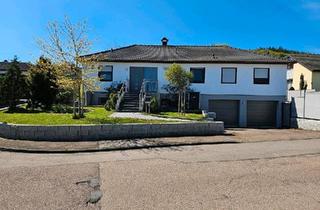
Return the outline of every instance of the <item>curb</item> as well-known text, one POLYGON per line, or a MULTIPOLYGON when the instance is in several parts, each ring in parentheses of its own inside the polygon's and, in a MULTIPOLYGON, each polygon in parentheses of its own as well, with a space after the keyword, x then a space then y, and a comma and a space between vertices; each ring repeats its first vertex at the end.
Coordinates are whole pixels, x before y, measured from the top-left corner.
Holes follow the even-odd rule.
POLYGON ((190 143, 172 144, 153 145, 143 146, 132 146, 124 147, 112 148, 108 148, 80 150, 53 150, 47 151, 49 150, 35 149, 14 148, 12 148, 0 147, 0 151, 8 152, 23 153, 29 153, 50 154, 64 154, 81 153, 102 152, 115 151, 136 150, 143 149, 162 148, 177 147, 188 146, 209 145, 230 144, 237 144, 242 142, 234 141, 217 141, 215 142, 190 143))

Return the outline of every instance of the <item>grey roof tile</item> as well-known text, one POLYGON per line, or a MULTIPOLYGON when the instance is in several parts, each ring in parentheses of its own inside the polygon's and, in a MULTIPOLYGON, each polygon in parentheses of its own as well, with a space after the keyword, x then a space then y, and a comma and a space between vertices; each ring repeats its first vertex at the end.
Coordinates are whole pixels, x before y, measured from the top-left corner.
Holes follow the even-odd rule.
POLYGON ((307 68, 312 71, 320 71, 320 55, 318 54, 294 54, 290 55, 294 60, 307 68))
POLYGON ((288 60, 281 59, 269 56, 257 54, 247 50, 243 50, 226 46, 187 46, 179 45, 181 46, 170 45, 166 46, 160 45, 130 45, 130 46, 104 51, 83 56, 88 58, 93 57, 99 61, 118 62, 137 62, 170 63, 174 62, 179 63, 243 63, 284 64, 288 63, 288 60))
MULTIPOLYGON (((7 61, 3 61, 5 62, 0 62, 0 70, 5 71, 7 71, 10 67, 11 62, 7 61)), ((22 62, 18 62, 19 66, 22 71, 26 71, 30 68, 31 64, 30 63, 22 62)))

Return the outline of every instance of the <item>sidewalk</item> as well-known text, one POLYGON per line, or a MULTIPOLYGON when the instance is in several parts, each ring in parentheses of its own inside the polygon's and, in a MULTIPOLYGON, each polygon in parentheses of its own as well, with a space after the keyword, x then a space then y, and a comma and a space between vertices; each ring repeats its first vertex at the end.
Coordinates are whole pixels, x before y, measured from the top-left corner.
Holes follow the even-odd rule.
POLYGON ((208 136, 181 137, 159 138, 141 139, 96 141, 63 142, 30 141, 22 140, 12 140, 0 138, 0 150, 5 151, 27 152, 52 153, 84 152, 106 151, 148 148, 194 145, 209 144, 234 143, 246 143, 250 142, 273 141, 293 140, 312 139, 320 139, 320 132, 314 131, 309 131, 294 129, 228 129, 224 135, 208 136))

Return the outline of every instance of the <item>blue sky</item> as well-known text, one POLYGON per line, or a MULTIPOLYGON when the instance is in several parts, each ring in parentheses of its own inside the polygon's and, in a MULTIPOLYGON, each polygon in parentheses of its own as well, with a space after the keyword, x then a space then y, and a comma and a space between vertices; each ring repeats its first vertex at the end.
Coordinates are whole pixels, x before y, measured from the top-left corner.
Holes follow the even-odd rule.
POLYGON ((48 22, 54 20, 61 21, 66 14, 74 22, 81 20, 87 20, 89 27, 89 38, 95 42, 91 51, 98 51, 133 44, 158 44, 163 36, 169 37, 169 44, 202 45, 208 45, 216 43, 224 43, 235 47, 249 49, 270 46, 282 46, 286 48, 316 53, 320 53, 320 0, 223 0, 219 1, 209 0, 106 0, 1 0, 0 37, 0 60, 12 59, 15 54, 23 61, 34 61, 41 53, 36 44, 36 38, 46 38, 46 26, 48 22))

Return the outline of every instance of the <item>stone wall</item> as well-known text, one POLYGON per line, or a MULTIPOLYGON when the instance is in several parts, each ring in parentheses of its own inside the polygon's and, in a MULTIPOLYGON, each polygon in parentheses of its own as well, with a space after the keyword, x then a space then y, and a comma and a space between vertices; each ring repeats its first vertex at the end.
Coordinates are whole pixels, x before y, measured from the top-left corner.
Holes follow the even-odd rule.
POLYGON ((222 134, 224 131, 224 123, 216 121, 215 122, 177 123, 155 124, 116 124, 94 125, 76 125, 54 126, 21 125, 0 123, 0 137, 12 139, 33 140, 58 141, 74 141, 97 140, 110 140, 121 139, 144 138, 160 137, 183 136, 194 136, 209 135, 222 134))

